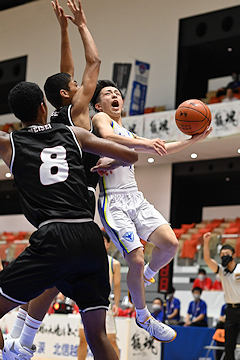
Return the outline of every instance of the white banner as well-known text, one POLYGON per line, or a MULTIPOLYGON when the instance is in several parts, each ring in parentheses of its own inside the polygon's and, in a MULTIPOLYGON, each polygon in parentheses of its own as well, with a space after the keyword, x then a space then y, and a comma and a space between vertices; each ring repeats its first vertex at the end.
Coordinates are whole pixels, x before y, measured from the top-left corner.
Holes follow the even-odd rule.
MULTIPOLYGON (((190 137, 182 133, 178 128, 175 122, 175 110, 170 111, 166 111, 147 114, 136 116, 124 117, 122 120, 123 126, 130 129, 138 135, 151 139, 156 138, 161 138, 167 142, 172 141, 176 141, 185 139, 190 137)), ((209 138, 216 138, 239 134, 240 132, 240 100, 227 103, 220 103, 208 105, 212 115, 212 121, 211 126, 213 127, 213 131, 209 136, 209 138)))
MULTIPOLYGON (((34 359, 69 359, 77 360, 77 350, 79 343, 79 331, 80 315, 50 314, 52 315, 46 315, 36 335, 34 342, 37 348, 34 359)), ((120 350, 120 360, 131 360, 135 359, 140 360, 160 360, 160 342, 155 340, 144 330, 138 327, 135 322, 135 318, 117 317, 116 320, 118 346, 120 350)), ((15 321, 17 315, 17 311, 12 311, 4 316, 0 321, 0 326, 3 333, 9 333, 15 321)), ((87 360, 93 360, 93 356, 89 348, 88 349, 87 360)))

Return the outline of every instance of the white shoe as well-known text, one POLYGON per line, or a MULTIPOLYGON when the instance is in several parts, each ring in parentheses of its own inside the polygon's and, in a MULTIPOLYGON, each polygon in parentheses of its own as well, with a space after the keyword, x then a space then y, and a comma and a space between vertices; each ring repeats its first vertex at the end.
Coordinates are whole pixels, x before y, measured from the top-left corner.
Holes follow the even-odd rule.
POLYGON ((154 283, 155 283, 155 279, 153 277, 149 279, 146 278, 144 274, 143 276, 145 288, 147 285, 150 285, 154 283))
POLYGON ((33 356, 36 349, 35 345, 32 345, 31 349, 21 345, 19 339, 20 338, 15 339, 11 338, 4 341, 4 347, 2 351, 3 360, 30 360, 33 356))
POLYGON ((155 339, 164 343, 173 341, 176 338, 177 334, 172 328, 150 316, 144 323, 142 323, 136 318, 136 324, 140 327, 144 329, 155 339))

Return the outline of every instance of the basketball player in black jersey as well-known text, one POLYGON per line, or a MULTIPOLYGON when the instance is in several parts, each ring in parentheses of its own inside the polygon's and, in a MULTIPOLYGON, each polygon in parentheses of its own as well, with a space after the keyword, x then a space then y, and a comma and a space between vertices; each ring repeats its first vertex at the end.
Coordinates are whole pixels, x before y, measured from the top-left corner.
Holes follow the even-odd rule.
MULTIPOLYGON (((75 301, 79 307, 84 325, 87 338, 95 359, 103 360, 107 359, 112 360, 118 358, 107 339, 105 331, 105 312, 108 307, 109 286, 108 271, 108 261, 100 229, 92 220, 92 214, 88 201, 87 181, 84 168, 81 162, 82 149, 91 153, 118 159, 113 161, 113 165, 128 165, 138 160, 137 154, 133 151, 109 141, 102 140, 85 130, 77 127, 69 127, 62 124, 47 124, 47 108, 43 94, 39 87, 35 83, 21 82, 12 89, 9 94, 9 106, 16 117, 22 121, 23 129, 14 132, 9 135, 5 133, 0 135, 0 156, 9 167, 13 173, 20 197, 24 214, 27 218, 38 230, 31 235, 29 247, 0 273, 0 317, 19 305, 27 302, 41 294, 45 289, 55 286, 63 293, 75 301)), ((33 354, 34 348, 22 347, 18 339, 8 340, 8 347, 3 349, 3 359, 15 359, 16 353, 24 359, 29 359, 33 354)), ((33 320, 28 326, 35 325, 33 320)))
MULTIPOLYGON (((96 46, 92 37, 88 29, 85 16, 81 6, 81 2, 68 1, 68 5, 73 15, 69 16, 65 15, 63 8, 59 6, 58 0, 54 0, 52 5, 61 29, 61 54, 60 71, 62 72, 49 77, 46 82, 45 89, 49 101, 56 109, 51 117, 51 123, 63 123, 67 125, 76 125, 92 132, 92 126, 89 117, 89 102, 95 90, 100 66, 100 60, 96 46), (84 45, 86 64, 81 85, 79 87, 74 79, 74 66, 70 44, 68 30, 68 18, 78 27, 84 45)), ((28 331, 28 339, 21 333, 21 329, 25 326, 24 322, 28 323, 29 317, 34 319, 40 324, 46 313, 52 301, 59 291, 56 287, 45 291, 39 298, 21 306, 18 313, 17 318, 12 330, 5 338, 5 343, 14 336, 15 338, 20 337, 21 342, 31 347, 33 340, 38 328, 37 326, 28 331)), ((99 176, 97 172, 90 172, 90 169, 95 165, 99 158, 99 155, 83 152, 82 160, 85 170, 88 188, 88 201, 94 219, 95 207, 95 196, 94 192, 98 182, 99 176)))

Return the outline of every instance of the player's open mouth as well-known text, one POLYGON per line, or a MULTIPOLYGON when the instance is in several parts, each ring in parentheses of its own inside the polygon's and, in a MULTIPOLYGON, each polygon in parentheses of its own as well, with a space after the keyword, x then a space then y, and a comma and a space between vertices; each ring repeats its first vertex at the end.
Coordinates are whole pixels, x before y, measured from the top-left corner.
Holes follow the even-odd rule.
POLYGON ((118 107, 119 105, 118 100, 114 100, 112 103, 112 107, 118 107))

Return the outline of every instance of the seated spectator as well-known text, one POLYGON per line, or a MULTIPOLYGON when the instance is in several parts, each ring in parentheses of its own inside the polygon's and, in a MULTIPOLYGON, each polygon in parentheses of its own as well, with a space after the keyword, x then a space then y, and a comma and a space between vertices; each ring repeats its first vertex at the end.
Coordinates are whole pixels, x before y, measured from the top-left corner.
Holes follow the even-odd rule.
POLYGON ((227 88, 232 88, 234 90, 238 91, 239 86, 240 88, 239 74, 237 72, 233 72, 232 75, 232 81, 227 84, 227 88))
POLYGON ((121 305, 124 309, 123 309, 119 307, 118 310, 118 316, 129 317, 136 317, 136 313, 134 304, 132 304, 129 300, 128 296, 124 296, 122 300, 121 305))
POLYGON ((173 286, 171 292, 167 294, 166 309, 166 318, 168 322, 169 325, 177 325, 179 324, 180 316, 180 300, 174 297, 175 289, 173 286))
POLYGON ((226 90, 226 96, 227 97, 223 98, 222 102, 228 102, 240 100, 238 98, 234 96, 234 90, 230 87, 229 86, 226 90))
POLYGON ((153 312, 150 314, 157 320, 163 322, 164 320, 164 314, 163 303, 161 299, 162 298, 156 298, 153 300, 152 307, 153 312))
POLYGON ((202 300, 200 298, 202 292, 202 288, 196 287, 192 289, 192 293, 195 301, 191 301, 189 305, 188 311, 185 322, 185 323, 182 325, 187 326, 208 327, 207 312, 207 307, 206 303, 202 300))
POLYGON ((194 280, 193 284, 192 289, 196 287, 198 287, 202 289, 203 290, 210 290, 212 286, 212 282, 211 278, 210 278, 206 276, 206 272, 205 270, 200 268, 198 272, 198 278, 194 280))
POLYGON ((215 280, 211 288, 211 290, 220 291, 222 291, 223 290, 220 276, 218 275, 220 274, 216 274, 215 280))

